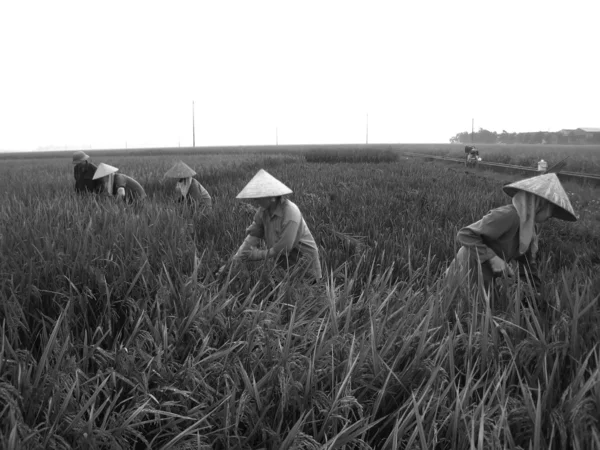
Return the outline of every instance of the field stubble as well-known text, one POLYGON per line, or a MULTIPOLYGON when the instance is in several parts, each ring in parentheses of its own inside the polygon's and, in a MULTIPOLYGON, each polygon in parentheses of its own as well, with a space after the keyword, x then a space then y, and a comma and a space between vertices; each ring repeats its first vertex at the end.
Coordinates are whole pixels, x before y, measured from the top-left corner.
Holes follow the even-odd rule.
POLYGON ((186 158, 215 200, 214 212, 206 217, 172 204, 172 184, 160 179, 173 160, 158 157, 109 161, 144 184, 150 199, 141 209, 74 196, 69 160, 15 165, 1 176, 5 194, 0 211, 2 341, 0 347, 0 436, 2 448, 466 448, 542 448, 568 446, 590 448, 598 443, 599 386, 598 318, 600 237, 589 230, 593 216, 572 225, 556 221, 545 226, 541 249, 545 304, 524 306, 517 300, 528 288, 510 285, 502 304, 492 304, 478 291, 444 284, 439 277, 456 250, 453 239, 459 228, 480 218, 488 209, 507 203, 499 182, 409 161, 362 164, 310 164, 302 156, 250 156, 235 164, 221 159, 210 165, 204 157, 186 158), (290 186, 320 247, 327 279, 318 286, 307 286, 259 265, 237 274, 214 275, 241 242, 253 213, 234 197, 261 166, 290 186))

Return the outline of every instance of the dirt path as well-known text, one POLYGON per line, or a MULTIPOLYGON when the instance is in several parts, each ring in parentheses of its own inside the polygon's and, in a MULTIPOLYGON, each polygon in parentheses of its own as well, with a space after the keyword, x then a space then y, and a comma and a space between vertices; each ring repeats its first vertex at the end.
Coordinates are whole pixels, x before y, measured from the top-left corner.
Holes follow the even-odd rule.
POLYGON ((467 168, 463 163, 462 165, 454 162, 450 162, 439 160, 431 160, 426 162, 426 164, 431 164, 446 168, 457 173, 467 173, 476 176, 490 179, 494 179, 503 183, 516 181, 523 178, 523 176, 504 172, 499 172, 488 169, 481 168, 467 168))
MULTIPOLYGON (((600 232, 600 188, 587 186, 583 186, 575 182, 565 182, 563 185, 568 194, 576 214, 586 224, 596 229, 600 232)), ((467 173, 474 176, 495 180, 503 184, 517 181, 526 177, 522 175, 499 172, 487 169, 479 168, 468 168, 463 165, 453 162, 448 162, 440 160, 431 160, 424 163, 431 164, 446 168, 460 174, 467 173)))

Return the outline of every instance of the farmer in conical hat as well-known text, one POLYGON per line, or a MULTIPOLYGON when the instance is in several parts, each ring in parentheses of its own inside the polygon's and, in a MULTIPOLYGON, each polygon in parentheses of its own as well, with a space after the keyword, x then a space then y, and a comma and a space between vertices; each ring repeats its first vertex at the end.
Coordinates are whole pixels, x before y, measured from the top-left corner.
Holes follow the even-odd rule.
POLYGON ((175 187, 177 192, 179 193, 177 202, 181 202, 192 203, 207 209, 212 209, 212 201, 211 197, 204 187, 195 179, 192 177, 196 175, 196 172, 187 165, 181 161, 178 161, 173 167, 166 172, 165 177, 170 178, 178 179, 175 187))
POLYGON ((104 163, 100 163, 94 175, 93 179, 101 180, 102 186, 102 193, 109 196, 115 196, 120 199, 130 202, 134 200, 140 200, 145 198, 146 194, 142 186, 134 179, 126 175, 116 173, 119 169, 104 163))
POLYGON ((525 281, 530 280, 538 294, 542 285, 537 272, 536 258, 538 249, 538 225, 552 217, 567 221, 577 221, 575 213, 567 195, 555 173, 549 173, 509 184, 503 187, 504 192, 512 198, 512 204, 493 209, 480 220, 460 230, 457 235, 457 240, 462 246, 458 252, 447 273, 464 275, 470 270, 471 281, 477 282, 478 267, 481 267, 482 280, 486 289, 492 287, 494 278, 504 275, 510 277, 515 276, 509 264, 513 259, 519 263, 519 276, 525 281))
POLYGON ((101 189, 101 183, 98 181, 93 179, 97 167, 91 163, 89 155, 88 155, 82 151, 77 151, 73 153, 72 162, 74 165, 75 191, 79 193, 83 193, 87 192, 98 193, 101 189))
POLYGON ((251 261, 258 261, 276 257, 277 264, 287 269, 293 265, 299 264, 306 269, 308 277, 318 281, 321 277, 321 270, 318 247, 298 207, 284 196, 292 193, 291 189, 286 186, 267 172, 261 169, 248 183, 237 196, 238 199, 249 199, 258 208, 252 224, 246 230, 247 236, 244 242, 234 257, 234 260, 251 261), (261 239, 265 241, 267 249, 256 248, 261 239))

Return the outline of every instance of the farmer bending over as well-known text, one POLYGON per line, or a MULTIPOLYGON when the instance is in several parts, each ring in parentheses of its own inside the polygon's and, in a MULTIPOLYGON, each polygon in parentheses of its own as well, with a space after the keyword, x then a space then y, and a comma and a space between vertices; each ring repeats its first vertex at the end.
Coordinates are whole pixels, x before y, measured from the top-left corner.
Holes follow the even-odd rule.
POLYGON ((136 200, 141 200, 145 198, 146 194, 142 186, 134 179, 126 175, 116 173, 119 169, 104 163, 100 163, 94 175, 93 179, 101 180, 103 194, 111 197, 115 196, 119 199, 129 202, 136 200))
POLYGON ((177 198, 177 202, 184 202, 188 204, 196 205, 200 207, 204 210, 208 210, 212 209, 212 201, 211 197, 204 187, 195 179, 192 177, 196 175, 196 172, 180 160, 165 174, 165 177, 178 179, 175 188, 178 193, 177 198))
POLYGON ((286 269, 292 266, 299 265, 304 269, 308 277, 318 281, 322 277, 318 248, 312 235, 298 207, 284 196, 294 192, 267 172, 261 169, 250 181, 237 196, 238 199, 250 199, 252 204, 258 207, 253 222, 247 229, 247 237, 234 257, 234 261, 258 261, 270 258, 275 258, 278 265, 286 269), (256 247, 261 239, 265 241, 267 249, 260 249, 256 247))
POLYGON ((457 235, 457 239, 462 245, 447 271, 446 275, 465 277, 468 272, 471 283, 478 283, 478 265, 481 269, 482 280, 486 290, 493 286, 493 279, 502 275, 515 276, 508 263, 515 260, 519 263, 519 277, 528 277, 538 295, 542 284, 538 275, 536 260, 538 248, 538 229, 537 225, 552 217, 567 221, 577 220, 568 197, 555 173, 550 173, 523 180, 504 186, 503 191, 512 198, 512 204, 493 209, 480 220, 460 230, 457 235))

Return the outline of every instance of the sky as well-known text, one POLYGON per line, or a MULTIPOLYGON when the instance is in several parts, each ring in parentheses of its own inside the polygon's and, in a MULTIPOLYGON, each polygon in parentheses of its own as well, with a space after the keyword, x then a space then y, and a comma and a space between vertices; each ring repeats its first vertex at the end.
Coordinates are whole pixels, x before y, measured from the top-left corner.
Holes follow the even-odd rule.
POLYGON ((360 143, 368 143, 447 143, 456 133, 482 128, 496 132, 557 131, 563 128, 600 127, 599 0, 544 1, 530 0, 352 1, 175 0, 21 1, 0 0, 0 151, 30 151, 44 149, 93 149, 190 146, 195 146, 360 143))

